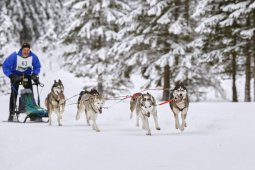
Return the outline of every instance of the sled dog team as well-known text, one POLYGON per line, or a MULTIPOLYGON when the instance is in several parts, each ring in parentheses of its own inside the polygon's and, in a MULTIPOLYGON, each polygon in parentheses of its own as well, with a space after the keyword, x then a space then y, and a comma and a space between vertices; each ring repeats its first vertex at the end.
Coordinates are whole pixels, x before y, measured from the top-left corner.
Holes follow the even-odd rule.
MULTIPOLYGON (((152 114, 154 121, 156 130, 161 130, 158 123, 157 110, 157 106, 155 98, 149 93, 136 93, 132 95, 130 102, 130 109, 131 113, 129 118, 132 119, 134 111, 136 114, 136 126, 139 127, 139 120, 142 119, 142 128, 147 131, 146 135, 151 135, 151 132, 148 120, 152 114)), ((102 109, 104 104, 104 98, 99 94, 97 90, 93 89, 90 91, 82 91, 79 95, 77 106, 76 120, 80 119, 80 115, 84 110, 88 127, 92 124, 93 131, 101 132, 96 122, 97 116, 102 113, 102 109)), ((177 83, 173 90, 171 91, 170 96, 171 102, 169 103, 170 107, 173 112, 175 120, 175 128, 181 130, 179 131, 184 131, 184 128, 187 127, 186 120, 189 104, 188 93, 185 87, 182 82, 177 82, 177 83), (181 115, 181 125, 179 119, 179 115, 181 115)), ((49 121, 49 125, 53 124, 52 123, 52 112, 56 112, 57 116, 58 125, 61 126, 62 115, 65 109, 65 105, 64 86, 61 80, 55 80, 50 92, 45 100, 45 105, 48 111, 49 121)))

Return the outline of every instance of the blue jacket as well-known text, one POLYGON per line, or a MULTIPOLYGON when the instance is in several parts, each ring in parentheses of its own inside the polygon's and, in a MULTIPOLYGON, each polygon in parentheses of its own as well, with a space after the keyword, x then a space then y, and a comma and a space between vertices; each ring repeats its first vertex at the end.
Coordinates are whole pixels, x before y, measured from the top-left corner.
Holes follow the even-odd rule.
POLYGON ((27 58, 23 58, 21 48, 18 53, 14 52, 9 56, 7 57, 3 63, 3 64, 2 68, 5 75, 9 77, 11 74, 20 76, 24 74, 25 75, 30 75, 34 74, 38 75, 40 72, 41 65, 39 60, 37 56, 31 50, 28 57, 27 58))

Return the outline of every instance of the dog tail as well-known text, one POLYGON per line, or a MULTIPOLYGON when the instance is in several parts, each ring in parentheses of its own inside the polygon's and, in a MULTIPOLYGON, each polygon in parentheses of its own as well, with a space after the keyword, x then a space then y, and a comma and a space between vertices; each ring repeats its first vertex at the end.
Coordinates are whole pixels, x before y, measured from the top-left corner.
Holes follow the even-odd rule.
POLYGON ((86 91, 82 91, 80 92, 77 104, 77 108, 79 108, 79 106, 82 95, 86 93, 88 91, 84 90, 86 91))

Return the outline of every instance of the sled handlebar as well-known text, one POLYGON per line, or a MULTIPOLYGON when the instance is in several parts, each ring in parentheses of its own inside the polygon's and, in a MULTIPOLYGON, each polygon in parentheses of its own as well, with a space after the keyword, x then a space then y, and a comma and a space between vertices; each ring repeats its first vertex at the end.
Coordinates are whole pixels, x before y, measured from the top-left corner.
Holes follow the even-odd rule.
MULTIPOLYGON (((11 82, 13 84, 18 83, 19 85, 23 85, 24 86, 25 85, 26 87, 26 83, 27 84, 29 80, 28 81, 28 77, 21 76, 17 76, 19 77, 15 80, 17 81, 11 82)), ((34 80, 32 84, 33 85, 39 85, 40 87, 44 87, 44 84, 39 81, 39 79, 37 79, 36 83, 34 80)))
POLYGON ((32 83, 32 85, 37 85, 35 86, 39 85, 40 87, 44 87, 44 84, 40 82, 36 83, 32 83))

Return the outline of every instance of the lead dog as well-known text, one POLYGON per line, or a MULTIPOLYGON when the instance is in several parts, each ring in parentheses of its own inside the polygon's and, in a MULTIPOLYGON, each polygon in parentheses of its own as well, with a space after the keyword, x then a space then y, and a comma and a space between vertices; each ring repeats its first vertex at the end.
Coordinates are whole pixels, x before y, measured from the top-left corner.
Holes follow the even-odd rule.
POLYGON ((45 105, 48 111, 49 120, 49 124, 51 127, 52 121, 52 112, 54 112, 57 114, 57 118, 58 124, 59 126, 63 126, 62 125, 60 121, 62 119, 62 115, 65 109, 65 100, 64 91, 64 87, 61 81, 61 80, 56 81, 55 79, 54 82, 54 83, 51 89, 51 91, 48 95, 45 100, 45 105))
POLYGON ((101 114, 102 112, 102 108, 104 104, 104 100, 102 96, 94 89, 93 89, 89 92, 90 91, 85 91, 81 92, 79 97, 78 102, 77 109, 76 120, 79 120, 80 118, 80 113, 83 111, 85 111, 87 125, 90 126, 90 119, 92 122, 92 128, 98 132, 100 132, 100 131, 97 125, 96 121, 98 114, 101 114))
POLYGON ((177 82, 177 83, 170 95, 170 99, 174 99, 172 100, 174 101, 170 102, 170 108, 172 109, 175 119, 175 128, 180 130, 183 131, 184 131, 184 128, 187 127, 186 120, 186 118, 188 110, 189 105, 188 92, 186 88, 183 84, 182 82, 177 82), (180 112, 181 113, 182 123, 181 126, 179 122, 179 118, 178 116, 180 112))
POLYGON ((146 131, 147 129, 147 134, 145 135, 151 135, 151 130, 150 130, 148 118, 149 118, 151 114, 153 115, 155 126, 157 130, 160 130, 158 123, 157 111, 155 98, 152 95, 148 93, 144 94, 142 94, 137 97, 136 105, 135 108, 137 117, 136 122, 136 126, 139 126, 139 118, 141 118, 142 122, 142 126, 146 131))

